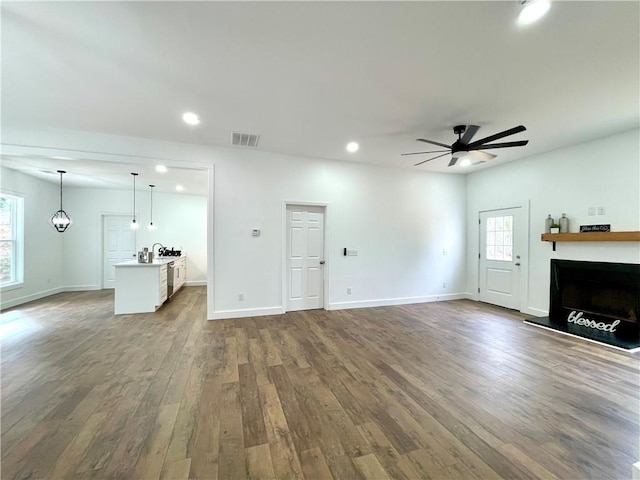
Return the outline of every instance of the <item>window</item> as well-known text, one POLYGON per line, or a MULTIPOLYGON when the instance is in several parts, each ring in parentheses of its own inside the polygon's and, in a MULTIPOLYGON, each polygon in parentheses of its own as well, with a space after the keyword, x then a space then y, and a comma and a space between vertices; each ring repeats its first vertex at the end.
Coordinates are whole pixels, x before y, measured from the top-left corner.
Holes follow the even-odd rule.
POLYGON ((486 225, 486 260, 508 261, 512 261, 513 245, 513 216, 508 216, 488 217, 486 225))
POLYGON ((22 268, 23 262, 22 263, 23 214, 23 199, 15 196, 0 193, 0 286, 4 287, 21 283, 23 274, 22 268))

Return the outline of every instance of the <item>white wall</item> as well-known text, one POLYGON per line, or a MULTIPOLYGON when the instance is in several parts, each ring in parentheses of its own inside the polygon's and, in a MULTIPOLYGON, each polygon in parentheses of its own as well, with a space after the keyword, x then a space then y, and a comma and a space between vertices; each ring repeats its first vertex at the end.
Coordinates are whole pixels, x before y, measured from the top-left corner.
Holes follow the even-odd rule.
MULTIPOLYGON (((254 315, 282 311, 282 206, 284 201, 328 203, 328 223, 327 266, 330 284, 328 307, 338 308, 444 299, 465 295, 465 178, 459 175, 431 174, 414 170, 390 169, 351 163, 295 157, 234 148, 212 147, 49 129, 35 132, 9 129, 3 132, 3 140, 21 153, 34 152, 44 155, 74 156, 74 151, 91 152, 93 160, 126 159, 151 167, 157 159, 167 165, 215 168, 215 195, 209 198, 210 211, 208 233, 212 241, 206 245, 211 257, 207 277, 209 318, 254 315), (344 246, 359 249, 359 257, 342 257, 341 250, 344 246), (250 237, 251 228, 262 228, 262 237, 250 237), (238 293, 245 293, 245 302, 238 302, 238 293), (351 287, 353 294, 347 297, 346 287, 351 287)), ((97 269, 72 280, 77 285, 98 284, 97 269)), ((117 210, 129 212, 129 202, 117 210)), ((68 257, 76 249, 69 245, 68 257)))
POLYGON ((282 284, 283 202, 328 203, 326 258, 330 285, 328 309, 426 301, 464 292, 465 178, 460 176, 375 167, 352 163, 306 159, 274 154, 238 150, 219 157, 215 169, 215 304, 218 317, 282 311, 282 284), (343 257, 343 247, 359 250, 358 257, 343 257), (261 237, 251 237, 251 228, 261 228, 261 237), (245 301, 238 301, 238 293, 245 293, 245 301), (347 295, 347 287, 352 288, 352 295, 347 295), (449 252, 447 256, 442 255, 443 248, 449 252))
MULTIPOLYGON (((133 198, 131 190, 68 188, 65 191, 65 209, 73 219, 74 225, 64 235, 65 286, 69 289, 78 290, 102 289, 102 255, 103 247, 102 214, 124 214, 132 217, 133 198)), ((205 284, 207 264, 206 245, 206 219, 207 197, 192 195, 154 192, 154 223, 158 228, 151 232, 146 229, 150 216, 149 190, 142 188, 136 192, 137 221, 141 224, 136 234, 136 251, 146 247, 151 248, 153 243, 159 242, 168 247, 182 248, 187 254, 187 282, 205 284)))
POLYGON ((49 223, 50 218, 59 207, 59 190, 57 186, 3 167, 0 171, 1 175, 1 187, 3 192, 24 197, 24 244, 25 248, 24 263, 24 282, 21 286, 2 289, 0 293, 2 308, 6 308, 62 291, 64 285, 62 247, 63 235, 54 230, 49 223))
MULTIPOLYGON (((548 314, 550 265, 550 258, 631 263, 640 263, 640 245, 636 242, 611 242, 557 243, 557 249, 554 253, 550 243, 540 241, 540 235, 544 230, 544 221, 549 213, 556 219, 566 212, 570 220, 570 232, 578 232, 581 224, 610 224, 613 231, 640 231, 640 130, 628 132, 517 161, 469 175, 467 181, 467 292, 476 292, 478 283, 478 211, 511 206, 519 202, 530 202, 529 247, 528 270, 528 288, 522 311, 542 315, 548 314), (588 216, 588 207, 605 206, 606 215, 588 216)), ((476 297, 476 293, 468 293, 472 297, 476 297)))

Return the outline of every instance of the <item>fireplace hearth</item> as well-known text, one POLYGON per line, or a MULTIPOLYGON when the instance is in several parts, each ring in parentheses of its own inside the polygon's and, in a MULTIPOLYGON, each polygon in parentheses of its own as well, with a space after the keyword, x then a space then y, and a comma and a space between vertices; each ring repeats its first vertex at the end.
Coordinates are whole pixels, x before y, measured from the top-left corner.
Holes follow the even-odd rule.
POLYGON ((551 267, 549 316, 530 319, 525 322, 544 327, 632 351, 640 350, 640 323, 638 317, 640 313, 640 264, 575 261, 551 259, 551 267))

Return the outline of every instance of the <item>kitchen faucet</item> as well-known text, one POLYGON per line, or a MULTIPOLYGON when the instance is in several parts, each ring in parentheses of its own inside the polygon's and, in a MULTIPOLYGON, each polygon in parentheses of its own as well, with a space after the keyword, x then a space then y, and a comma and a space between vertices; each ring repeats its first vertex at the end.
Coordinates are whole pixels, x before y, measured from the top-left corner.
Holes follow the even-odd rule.
POLYGON ((152 245, 152 249, 151 250, 155 257, 155 255, 154 250, 156 245, 160 245, 161 249, 159 249, 158 255, 160 255, 160 251, 165 248, 164 247, 161 243, 157 242, 152 245))

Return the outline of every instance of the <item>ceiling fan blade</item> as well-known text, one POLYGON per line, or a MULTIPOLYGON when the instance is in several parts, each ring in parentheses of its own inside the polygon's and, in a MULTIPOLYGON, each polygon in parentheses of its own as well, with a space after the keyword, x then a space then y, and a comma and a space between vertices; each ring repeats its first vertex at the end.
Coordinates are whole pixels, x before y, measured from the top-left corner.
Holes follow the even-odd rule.
POLYGON ((477 146, 472 149, 476 150, 481 150, 497 148, 504 148, 513 147, 524 146, 528 144, 528 140, 522 140, 524 141, 519 141, 500 143, 483 145, 477 146))
POLYGON ((469 151, 469 155, 473 160, 482 161, 487 161, 492 159, 496 157, 497 155, 489 153, 476 150, 471 150, 473 151, 469 151))
POLYGON ((464 143, 468 144, 479 129, 480 127, 476 125, 467 125, 466 129, 460 140, 464 143))
POLYGON ((448 145, 438 142, 425 139, 420 139, 420 138, 416 140, 427 143, 428 143, 450 149, 451 147, 452 146, 448 145))
POLYGON ((437 151, 432 151, 418 152, 406 153, 402 153, 401 156, 415 155, 420 154, 432 153, 449 152, 449 150, 439 150, 437 151))
POLYGON ((474 149, 478 146, 508 136, 527 130, 524 126, 520 125, 520 126, 515 127, 484 138, 471 143, 469 147, 474 149))
POLYGON ((449 163, 448 166, 453 166, 457 163, 458 159, 467 156, 467 152, 463 151, 458 151, 460 152, 453 152, 452 154, 452 158, 449 163))
POLYGON ((434 157, 431 158, 418 163, 413 166, 418 166, 429 161, 442 157, 449 154, 448 152, 441 155, 434 157))

